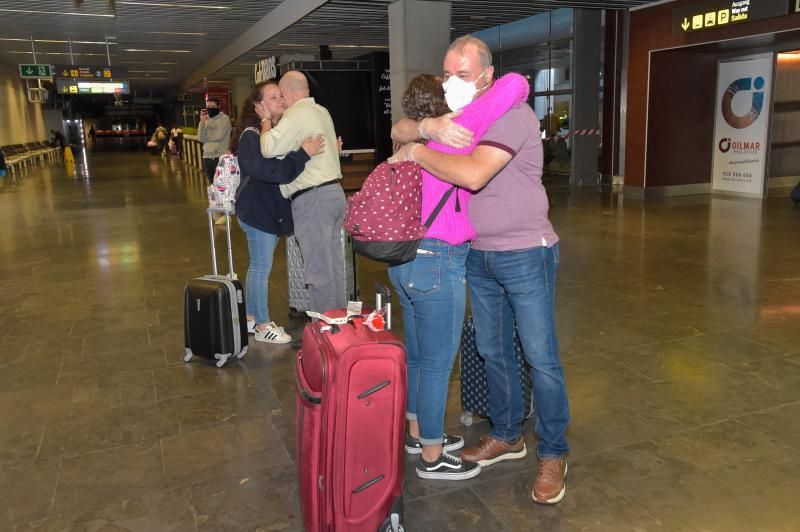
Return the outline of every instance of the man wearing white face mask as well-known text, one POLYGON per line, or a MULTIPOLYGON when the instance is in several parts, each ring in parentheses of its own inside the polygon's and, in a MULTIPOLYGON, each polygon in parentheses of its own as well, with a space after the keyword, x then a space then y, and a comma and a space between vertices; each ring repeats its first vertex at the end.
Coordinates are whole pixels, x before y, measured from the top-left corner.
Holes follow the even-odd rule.
MULTIPOLYGON (((564 498, 569 446, 566 439, 569 409, 554 320, 555 285, 559 254, 558 238, 548 218, 549 201, 542 183, 543 153, 538 117, 525 102, 514 106, 492 125, 468 155, 443 154, 414 141, 429 137, 454 147, 470 146, 471 133, 449 120, 453 115, 416 122, 404 118, 392 130, 393 141, 406 144, 389 160, 393 162, 412 160, 443 181, 477 192, 469 204, 469 218, 477 234, 467 258, 466 268, 478 350, 486 364, 492 432, 481 439, 479 446, 463 451, 462 458, 486 467, 503 460, 521 459, 528 453, 521 433, 525 413, 513 341, 514 322, 531 369, 536 407, 535 432, 539 438, 537 453, 539 467, 532 494, 534 502, 553 505, 564 498)), ((474 100, 477 105, 492 83, 491 53, 485 43, 470 35, 452 42, 444 60, 445 96, 451 110, 458 111, 474 100)))

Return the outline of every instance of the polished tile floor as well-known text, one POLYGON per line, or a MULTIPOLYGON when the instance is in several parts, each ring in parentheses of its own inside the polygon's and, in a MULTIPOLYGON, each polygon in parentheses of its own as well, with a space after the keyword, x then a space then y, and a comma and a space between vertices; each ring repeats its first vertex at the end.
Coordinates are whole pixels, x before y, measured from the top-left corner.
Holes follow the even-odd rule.
MULTIPOLYGON (((301 530, 293 463, 293 354, 289 348, 254 344, 244 361, 221 370, 198 361, 182 363, 182 291, 186 280, 209 270, 203 179, 192 169, 142 153, 102 153, 88 159, 88 171, 71 178, 62 168, 36 169, 15 183, 6 177, 0 189, 0 531, 301 530)), ((627 531, 800 531, 800 210, 783 198, 763 201, 697 197, 640 202, 597 190, 571 191, 555 186, 551 191, 553 221, 563 240, 558 294, 558 322, 572 408, 570 473, 566 501, 555 507, 536 506, 529 499, 536 463, 499 464, 466 483, 420 482, 412 474, 413 460, 406 462, 407 529, 413 531, 627 531)), ((271 309, 275 318, 296 334, 301 324, 287 320, 284 249, 280 245, 271 284, 271 309)), ((458 426, 459 404, 454 385, 447 426, 474 441, 489 428, 485 420, 467 429, 458 426)), ((381 266, 361 261, 362 292, 370 295, 372 281, 386 277, 381 266)), ((246 244, 238 228, 234 233, 237 269, 246 270, 246 244)))

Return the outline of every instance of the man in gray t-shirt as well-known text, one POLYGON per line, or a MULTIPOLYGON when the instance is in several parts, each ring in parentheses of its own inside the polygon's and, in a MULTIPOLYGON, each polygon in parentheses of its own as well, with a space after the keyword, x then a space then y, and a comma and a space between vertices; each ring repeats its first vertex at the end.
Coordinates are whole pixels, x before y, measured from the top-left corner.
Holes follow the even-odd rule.
MULTIPOLYGON (((456 147, 469 145, 472 133, 453 123, 448 116, 416 122, 404 118, 392 129, 393 141, 406 144, 389 161, 413 160, 440 179, 477 192, 469 204, 469 215, 477 235, 467 260, 467 276, 478 350, 484 359, 489 390, 489 411, 493 426, 491 433, 477 447, 463 450, 462 458, 486 467, 503 460, 521 459, 528 453, 521 433, 525 411, 513 339, 515 323, 531 371, 536 409, 535 431, 539 439, 537 454, 539 466, 532 494, 534 502, 553 505, 564 498, 569 446, 566 439, 569 409, 554 320, 556 270, 559 262, 558 238, 548 218, 548 199, 542 183, 543 152, 538 119, 528 104, 518 104, 492 125, 470 155, 452 155, 435 151, 413 141, 425 137, 456 147)), ((454 112, 472 101, 478 103, 483 92, 490 84, 481 81, 486 72, 491 72, 491 54, 486 44, 470 35, 452 42, 444 61, 445 95, 454 112)))

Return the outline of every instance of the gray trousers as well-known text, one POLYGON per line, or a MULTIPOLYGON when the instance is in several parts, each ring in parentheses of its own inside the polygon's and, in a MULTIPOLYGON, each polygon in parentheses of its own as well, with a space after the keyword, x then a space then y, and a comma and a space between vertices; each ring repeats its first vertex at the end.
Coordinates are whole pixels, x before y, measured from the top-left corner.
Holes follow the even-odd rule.
POLYGON ((341 242, 341 231, 345 214, 346 201, 341 185, 335 184, 308 191, 297 198, 291 204, 294 223, 294 232, 303 258, 304 270, 304 278, 309 290, 309 310, 321 313, 333 309, 347 307, 343 249, 341 242))

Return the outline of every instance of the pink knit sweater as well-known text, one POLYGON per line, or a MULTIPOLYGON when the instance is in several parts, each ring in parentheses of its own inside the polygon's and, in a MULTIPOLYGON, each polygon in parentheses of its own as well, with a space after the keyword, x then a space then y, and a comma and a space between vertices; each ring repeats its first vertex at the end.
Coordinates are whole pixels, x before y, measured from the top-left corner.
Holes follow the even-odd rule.
MULTIPOLYGON (((469 104, 454 121, 473 132, 473 139, 470 145, 460 150, 431 141, 426 146, 442 153, 459 154, 470 154, 491 125, 517 103, 527 101, 530 88, 527 79, 520 74, 510 73, 500 78, 483 96, 469 104)), ((446 242, 451 245, 459 245, 475 239, 476 234, 469 220, 467 207, 473 192, 458 187, 447 202, 426 234, 425 238, 435 238, 446 242), (461 210, 456 212, 456 197, 461 210)), ((422 200, 421 221, 425 221, 452 184, 442 181, 423 169, 422 174, 422 200)))

